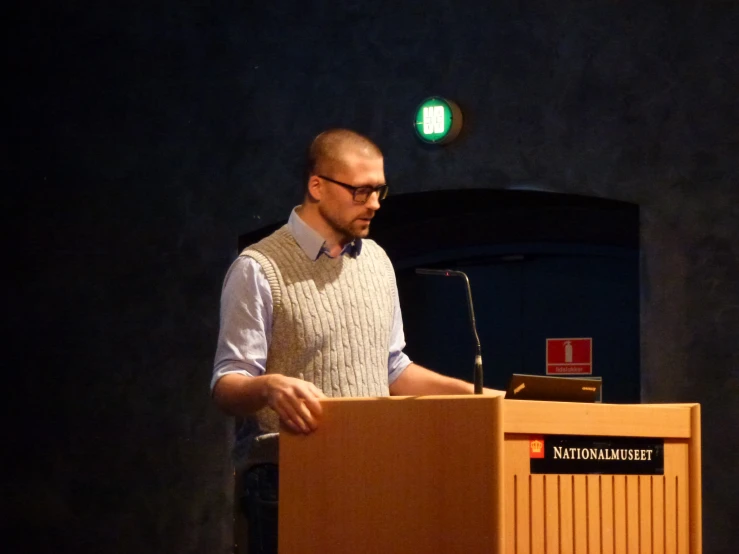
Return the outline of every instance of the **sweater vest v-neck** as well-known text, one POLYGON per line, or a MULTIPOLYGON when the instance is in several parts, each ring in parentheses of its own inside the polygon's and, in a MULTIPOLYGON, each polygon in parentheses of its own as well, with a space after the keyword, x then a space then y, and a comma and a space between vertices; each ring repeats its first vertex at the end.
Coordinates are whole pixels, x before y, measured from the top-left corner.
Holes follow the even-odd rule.
MULTIPOLYGON (((389 344, 396 290, 393 268, 384 250, 371 240, 363 239, 361 252, 358 256, 342 255, 334 259, 324 254, 311 261, 285 226, 271 235, 244 250, 241 254, 253 258, 261 265, 271 289, 273 304, 272 331, 265 373, 278 373, 312 382, 329 397, 369 397, 388 396, 388 366, 389 344)), ((256 414, 260 433, 275 433, 280 428, 277 414, 267 406, 256 414)))

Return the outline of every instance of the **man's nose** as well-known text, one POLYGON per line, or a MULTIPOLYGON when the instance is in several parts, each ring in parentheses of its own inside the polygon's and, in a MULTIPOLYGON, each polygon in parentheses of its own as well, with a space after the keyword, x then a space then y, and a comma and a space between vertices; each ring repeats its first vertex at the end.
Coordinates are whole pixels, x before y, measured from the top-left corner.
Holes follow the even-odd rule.
POLYGON ((366 207, 375 211, 380 208, 379 192, 374 190, 369 196, 365 204, 366 207))

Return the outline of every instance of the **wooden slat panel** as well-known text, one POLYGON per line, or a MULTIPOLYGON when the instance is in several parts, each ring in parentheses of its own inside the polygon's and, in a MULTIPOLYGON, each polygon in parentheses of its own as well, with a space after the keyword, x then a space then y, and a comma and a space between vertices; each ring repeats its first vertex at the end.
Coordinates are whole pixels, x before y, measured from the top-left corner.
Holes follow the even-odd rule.
POLYGON ((545 545, 546 534, 545 523, 545 516, 546 508, 544 500, 544 492, 545 486, 544 481, 545 475, 532 475, 530 478, 530 505, 531 509, 530 516, 530 536, 531 552, 539 554, 546 552, 545 545))
POLYGON ((626 539, 627 535, 626 500, 626 476, 614 476, 613 490, 614 494, 614 524, 615 554, 621 554, 627 552, 627 546, 626 539))
MULTIPOLYGON (((505 489, 504 494, 505 499, 504 504, 506 508, 505 513, 505 520, 504 524, 505 532, 505 550, 506 554, 516 554, 516 523, 515 512, 510 508, 515 506, 516 498, 515 473, 507 467, 504 474, 505 489)), ((506 463, 508 463, 509 457, 509 450, 511 446, 510 441, 506 441, 506 463)))
POLYGON ((664 503, 665 499, 664 492, 664 476, 655 476, 652 481, 652 505, 653 509, 652 526, 653 552, 657 553, 661 553, 665 552, 665 543, 664 539, 665 525, 665 514, 664 503))
POLYGON ((545 475, 545 495, 546 517, 545 521, 546 531, 546 554, 560 554, 560 529, 561 523, 559 507, 559 485, 560 475, 545 475))
POLYGON ((652 554, 652 483, 652 476, 648 475, 639 476, 639 513, 640 535, 640 554, 652 554))
POLYGON ((563 554, 574 552, 573 521, 573 476, 569 475, 561 475, 559 479, 559 488, 560 530, 560 544, 563 554))
POLYGON ((679 438, 689 438, 691 434, 691 410, 694 404, 674 405, 647 405, 584 404, 563 402, 540 402, 516 400, 504 400, 504 428, 506 433, 535 434, 554 434, 618 436, 679 438), (555 410, 557 417, 552 417, 555 410))
POLYGON ((626 542, 628 554, 639 554, 639 499, 638 486, 639 476, 629 475, 626 478, 626 542))
POLYGON ((587 554, 588 531, 587 520, 588 515, 587 510, 586 479, 586 475, 575 475, 573 478, 574 534, 574 550, 575 554, 587 554))
POLYGON ((529 494, 529 476, 527 470, 526 474, 517 475, 516 514, 517 525, 516 534, 516 554, 530 554, 529 542, 530 534, 530 517, 529 494))
POLYGON ((689 485, 686 471, 685 477, 677 477, 678 497, 677 506, 678 534, 679 553, 690 553, 690 539, 689 535, 690 527, 688 493, 689 485))
POLYGON ((700 405, 693 405, 691 409, 691 437, 689 443, 689 499, 691 547, 691 554, 702 554, 702 492, 701 429, 701 418, 700 405))
MULTIPOLYGON (((690 470, 694 457, 700 465, 700 457, 690 450, 688 440, 670 438, 670 430, 662 428, 665 441, 665 476, 632 476, 528 475, 522 469, 517 478, 529 477, 527 482, 518 480, 515 515, 518 524, 512 542, 520 552, 573 553, 581 552, 617 554, 670 552, 692 554, 700 545, 693 535, 693 519, 700 511, 700 503, 694 506, 690 470), (543 515, 536 510, 543 504, 543 515)), ((567 431, 556 427, 548 428, 552 419, 561 421, 570 408, 556 404, 558 417, 539 419, 531 434, 547 433, 578 434, 577 423, 567 421, 567 431)), ((517 407, 509 411, 503 425, 506 430, 506 444, 509 437, 517 437, 510 430, 527 428, 526 417, 519 418, 516 410, 525 404, 543 404, 515 401, 517 407)), ((697 413, 697 405, 644 406, 659 411, 668 407, 669 419, 676 418, 681 421, 676 427, 684 427, 685 416, 697 413)), ((618 423, 619 430, 613 435, 660 436, 655 432, 629 432, 630 416, 618 423)), ((578 406, 582 418, 593 422, 593 406, 578 406)), ((528 434, 521 434, 525 440, 520 451, 528 466, 528 434)), ((690 432, 672 430, 678 435, 699 435, 699 426, 692 422, 690 432)), ((597 434, 608 435, 600 426, 597 434)), ((652 412, 642 411, 640 418, 652 412)), ((552 403, 542 403, 552 409, 552 403)), ((585 434, 595 432, 590 427, 585 434)), ((662 417, 660 425, 667 424, 662 417)))
POLYGON ((689 452, 688 443, 681 441, 666 441, 664 454, 665 460, 665 488, 667 511, 666 518, 668 550, 680 554, 688 554, 690 550, 690 530, 689 511, 690 507, 688 495, 689 489, 689 452))
POLYGON ((587 502, 587 524, 588 548, 587 553, 592 554, 601 553, 602 509, 601 503, 602 487, 602 477, 599 475, 588 475, 586 478, 587 502))
POLYGON ((608 475, 601 477, 601 505, 602 517, 601 534, 602 554, 615 554, 614 533, 614 476, 608 475))
MULTIPOLYGON (((668 554, 675 554, 678 552, 677 541, 677 497, 676 476, 669 474, 667 460, 665 466, 665 552, 668 554)), ((665 452, 665 458, 667 458, 667 452, 665 452)))
POLYGON ((529 440, 528 435, 506 435, 504 464, 505 502, 507 509, 505 516, 505 527, 506 531, 505 544, 505 552, 509 554, 517 554, 528 553, 529 531, 529 504, 528 482, 530 473, 529 440))

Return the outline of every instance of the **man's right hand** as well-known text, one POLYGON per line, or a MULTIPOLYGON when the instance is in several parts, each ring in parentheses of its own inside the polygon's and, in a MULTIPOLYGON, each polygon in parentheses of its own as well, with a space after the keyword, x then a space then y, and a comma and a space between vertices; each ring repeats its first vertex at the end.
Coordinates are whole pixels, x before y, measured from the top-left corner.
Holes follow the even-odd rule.
POLYGON ((271 374, 265 376, 264 394, 268 405, 278 414, 282 423, 290 430, 297 433, 309 433, 317 429, 322 410, 319 400, 326 397, 323 392, 312 383, 301 379, 289 377, 279 374, 271 374))

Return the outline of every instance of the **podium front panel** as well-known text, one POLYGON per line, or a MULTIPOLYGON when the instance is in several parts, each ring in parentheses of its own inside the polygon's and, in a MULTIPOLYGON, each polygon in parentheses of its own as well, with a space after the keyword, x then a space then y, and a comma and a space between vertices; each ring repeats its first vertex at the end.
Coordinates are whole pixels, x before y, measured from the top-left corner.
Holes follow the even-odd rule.
POLYGON ((307 437, 282 433, 280 448, 279 554, 311 554, 327 552, 362 554, 432 554, 494 554, 502 552, 502 487, 500 481, 502 466, 502 429, 500 423, 502 399, 489 396, 446 396, 438 397, 368 399, 334 399, 322 402, 324 413, 318 430, 307 437))
POLYGON ((505 401, 504 406, 504 438, 505 554, 601 553, 605 554, 656 553, 701 553, 700 442, 699 414, 698 405, 584 406, 537 402, 505 401), (531 474, 530 436, 541 435, 543 431, 555 435, 577 434, 599 436, 664 437, 664 475, 569 474, 559 473, 531 474))

